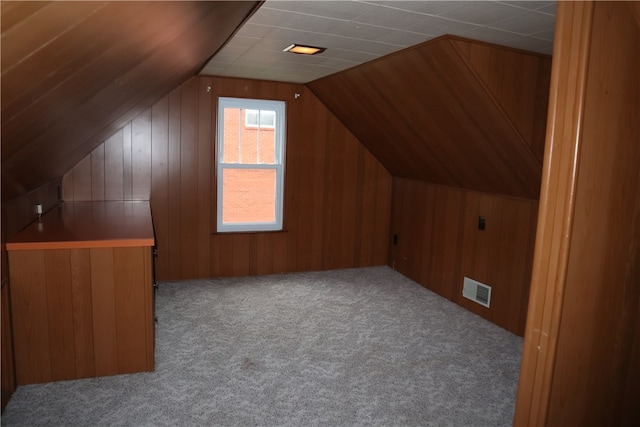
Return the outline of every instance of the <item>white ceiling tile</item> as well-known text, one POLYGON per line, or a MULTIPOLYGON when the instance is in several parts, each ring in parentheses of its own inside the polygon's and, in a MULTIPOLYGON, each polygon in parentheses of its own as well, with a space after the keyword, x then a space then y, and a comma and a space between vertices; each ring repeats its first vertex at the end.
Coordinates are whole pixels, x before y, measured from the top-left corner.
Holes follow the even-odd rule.
POLYGON ((488 27, 478 27, 473 30, 463 34, 464 37, 471 39, 485 42, 498 44, 502 44, 507 41, 522 37, 521 35, 506 31, 492 28, 488 27))
POLYGON ((556 2, 552 2, 549 5, 538 8, 537 11, 540 12, 549 14, 555 16, 556 11, 556 7, 557 3, 556 2))
POLYGON ((290 18, 297 16, 292 12, 266 8, 259 9, 254 13, 250 19, 250 23, 258 25, 269 26, 274 27, 278 26, 285 25, 290 18))
POLYGON ((265 37, 273 28, 272 26, 256 24, 249 22, 243 26, 239 30, 234 37, 254 37, 258 38, 265 37))
POLYGON ((375 54, 352 50, 339 49, 335 49, 329 49, 321 54, 319 54, 323 57, 347 61, 353 63, 362 63, 367 62, 374 59, 379 56, 375 54))
MULTIPOLYGON (((359 64, 361 62, 356 61, 341 59, 330 57, 321 57, 320 65, 338 70, 340 70, 354 66, 359 64)), ((373 58, 368 58, 371 59, 373 58)))
POLYGON ((554 29, 550 29, 541 32, 532 34, 531 37, 548 41, 552 42, 554 39, 554 29))
POLYGON ((529 0, 516 0, 514 1, 500 1, 500 3, 506 4, 519 7, 524 8, 531 10, 536 10, 542 7, 545 7, 556 3, 553 1, 529 0))
POLYGON ((457 1, 414 1, 399 1, 394 0, 392 1, 388 1, 382 2, 385 6, 418 13, 433 15, 439 15, 455 8, 459 6, 457 1))
POLYGON ((353 21, 381 27, 389 28, 402 29, 419 23, 425 19, 425 15, 421 14, 393 8, 391 7, 380 6, 354 19, 353 21))
POLYGON ((309 15, 296 13, 294 11, 294 15, 289 15, 288 19, 277 26, 280 28, 285 28, 314 32, 325 33, 333 33, 345 21, 322 17, 317 17, 309 15))
POLYGON ((379 56, 383 56, 394 52, 398 50, 398 46, 375 42, 369 42, 362 45, 359 49, 360 53, 361 52, 367 53, 379 56))
POLYGON ((376 26, 358 22, 344 22, 336 31, 343 37, 356 39, 370 41, 374 41, 379 38, 388 36, 393 32, 392 28, 376 26))
POLYGON ((423 19, 421 23, 408 27, 407 30, 414 32, 436 36, 447 34, 460 35, 466 32, 476 29, 478 25, 465 22, 457 21, 442 17, 428 16, 423 19))
POLYGON ((494 23, 489 26, 525 35, 543 32, 554 25, 555 19, 554 17, 546 14, 531 11, 524 14, 500 21, 494 23))
POLYGON ((501 3, 485 1, 461 1, 456 8, 439 15, 441 16, 455 20, 481 25, 487 25, 495 22, 500 21, 520 15, 527 11, 521 8, 501 3))
POLYGON ((419 44, 432 38, 433 36, 423 33, 408 31, 399 30, 395 30, 386 36, 377 38, 379 42, 399 46, 406 47, 414 45, 419 44))
POLYGON ((226 44, 224 48, 228 48, 232 47, 237 48, 248 48, 252 46, 260 40, 260 38, 239 36, 236 35, 226 44))
POLYGON ((227 45, 217 54, 215 56, 216 59, 218 56, 237 57, 241 55, 245 52, 247 51, 248 47, 242 47, 227 45))
POLYGON ((296 11, 304 1, 292 1, 288 0, 284 1, 280 0, 266 0, 261 9, 265 8, 282 10, 291 11, 296 11))
POLYGON ((352 20, 363 14, 364 14, 378 6, 363 2, 351 1, 328 1, 302 1, 296 12, 303 13, 320 17, 329 17, 341 20, 352 20))

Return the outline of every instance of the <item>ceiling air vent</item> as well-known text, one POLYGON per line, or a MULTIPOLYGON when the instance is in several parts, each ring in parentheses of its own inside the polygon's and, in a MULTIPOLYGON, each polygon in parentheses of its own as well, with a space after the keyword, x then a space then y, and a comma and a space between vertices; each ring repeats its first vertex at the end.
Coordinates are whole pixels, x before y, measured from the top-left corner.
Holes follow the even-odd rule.
POLYGON ((490 307, 491 293, 491 287, 467 277, 464 277, 463 292, 463 297, 471 300, 486 307, 490 307))

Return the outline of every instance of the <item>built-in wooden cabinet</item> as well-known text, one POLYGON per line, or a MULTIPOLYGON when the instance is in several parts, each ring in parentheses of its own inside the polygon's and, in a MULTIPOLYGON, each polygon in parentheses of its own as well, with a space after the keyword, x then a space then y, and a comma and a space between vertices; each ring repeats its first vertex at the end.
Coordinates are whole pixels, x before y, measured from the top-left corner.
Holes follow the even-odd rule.
POLYGON ((19 385, 52 381, 148 371, 154 370, 153 269, 152 251, 154 238, 149 202, 77 202, 61 204, 7 242, 10 275, 16 378, 19 385))

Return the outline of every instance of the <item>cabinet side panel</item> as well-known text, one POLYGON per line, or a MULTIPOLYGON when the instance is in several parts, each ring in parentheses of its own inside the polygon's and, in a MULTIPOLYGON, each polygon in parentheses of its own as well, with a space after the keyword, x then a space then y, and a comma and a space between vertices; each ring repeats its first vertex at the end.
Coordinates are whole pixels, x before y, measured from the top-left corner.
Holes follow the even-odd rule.
POLYGON ((152 262, 152 252, 151 247, 143 247, 143 257, 144 279, 141 285, 143 289, 145 302, 144 306, 146 338, 146 366, 148 371, 153 371, 155 367, 155 325, 154 319, 155 315, 154 310, 153 283, 152 262))
POLYGON ((144 253, 143 248, 139 247, 135 248, 113 248, 114 256, 115 300, 118 366, 118 374, 138 372, 147 370, 146 348, 147 344, 146 333, 146 314, 144 309, 145 305, 145 272, 143 259, 144 253))

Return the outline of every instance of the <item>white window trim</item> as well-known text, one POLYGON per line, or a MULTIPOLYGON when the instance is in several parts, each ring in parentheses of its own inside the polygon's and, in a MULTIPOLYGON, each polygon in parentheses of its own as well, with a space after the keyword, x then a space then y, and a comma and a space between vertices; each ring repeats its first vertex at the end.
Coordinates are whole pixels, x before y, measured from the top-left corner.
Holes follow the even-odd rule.
POLYGON ((285 161, 286 105, 284 101, 266 100, 239 98, 220 97, 218 101, 216 170, 217 202, 217 232, 223 233, 228 232, 278 231, 283 229, 284 179, 285 161), (222 219, 223 205, 222 207, 223 197, 222 191, 223 185, 223 173, 226 168, 231 169, 274 169, 276 173, 276 185, 275 222, 229 223, 223 223, 222 219), (224 108, 238 108, 258 110, 276 110, 275 137, 275 164, 260 164, 223 163, 224 129, 224 108))

